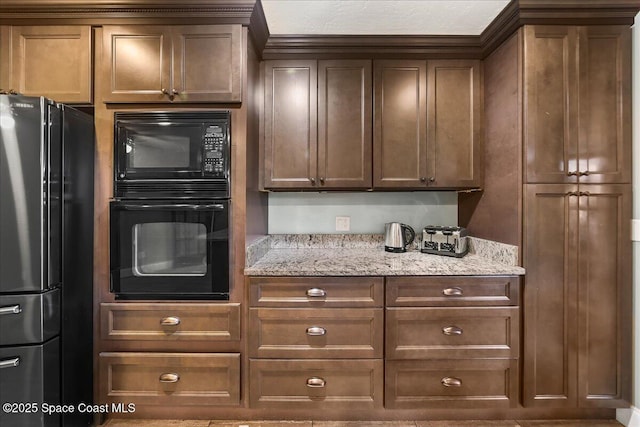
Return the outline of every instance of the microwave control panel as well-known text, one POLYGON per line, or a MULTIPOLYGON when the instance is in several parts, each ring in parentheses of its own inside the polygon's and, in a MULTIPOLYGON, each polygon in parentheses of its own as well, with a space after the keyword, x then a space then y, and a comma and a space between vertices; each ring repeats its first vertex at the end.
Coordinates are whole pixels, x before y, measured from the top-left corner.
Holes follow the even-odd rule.
POLYGON ((212 125, 207 127, 204 136, 204 151, 203 155, 204 171, 206 175, 221 177, 225 177, 225 154, 227 142, 226 141, 226 135, 223 126, 212 125))

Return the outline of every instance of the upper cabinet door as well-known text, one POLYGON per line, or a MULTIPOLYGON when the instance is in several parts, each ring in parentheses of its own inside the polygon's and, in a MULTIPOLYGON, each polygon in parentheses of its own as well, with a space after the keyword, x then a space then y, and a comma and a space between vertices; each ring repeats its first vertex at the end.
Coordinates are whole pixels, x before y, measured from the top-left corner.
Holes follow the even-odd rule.
POLYGON ((578 167, 577 156, 578 121, 577 104, 578 77, 576 60, 577 34, 577 27, 559 26, 525 26, 524 104, 525 183, 565 183, 577 182, 578 167))
POLYGON ((481 160, 482 136, 481 128, 482 118, 481 62, 473 60, 428 60, 427 81, 428 119, 427 124, 428 134, 427 138, 428 144, 427 160, 428 172, 428 185, 432 187, 449 188, 472 187, 480 187, 482 180, 482 164, 481 160))
POLYGON ((289 188, 317 188, 317 61, 265 61, 264 150, 264 187, 268 189, 289 188))
POLYGON ((169 100, 171 85, 171 36, 170 27, 156 26, 103 26, 103 39, 104 43, 103 52, 103 102, 163 102, 169 100))
POLYGON ((103 75, 104 81, 103 102, 241 102, 242 48, 241 25, 181 26, 132 26, 103 26, 103 75))
POLYGON ((630 30, 629 26, 592 26, 579 28, 578 49, 579 85, 579 130, 578 149, 579 159, 578 170, 580 183, 631 183, 631 177, 631 53, 630 30))
POLYGON ((336 188, 365 189, 371 187, 372 153, 372 109, 371 60, 337 60, 335 61, 320 61, 318 68, 318 179, 320 188, 336 188))
POLYGON ((426 98, 427 94, 426 61, 410 60, 381 60, 374 62, 374 119, 373 186, 380 188, 425 188, 427 180, 427 125, 426 98))
POLYGON ((2 50, 7 50, 7 55, 2 53, 3 73, 9 73, 8 78, 2 78, 7 85, 4 90, 11 90, 26 95, 47 97, 59 102, 86 104, 92 103, 92 84, 91 28, 87 26, 13 26, 2 32, 3 37, 2 50))
POLYGON ((525 170, 525 181, 529 183, 558 183, 562 182, 599 183, 629 183, 631 179, 631 53, 630 28, 623 26, 525 26, 525 108, 524 112, 525 170))
POLYGON ((220 25, 218 26, 182 26, 173 28, 173 81, 170 90, 176 101, 195 102, 241 102, 241 85, 242 41, 241 25, 220 25))

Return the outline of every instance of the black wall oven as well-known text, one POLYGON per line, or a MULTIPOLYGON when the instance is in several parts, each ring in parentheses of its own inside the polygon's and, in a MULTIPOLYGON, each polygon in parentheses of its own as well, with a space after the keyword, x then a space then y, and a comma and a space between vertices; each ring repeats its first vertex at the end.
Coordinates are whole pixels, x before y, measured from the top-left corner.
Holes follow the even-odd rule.
POLYGON ((117 299, 228 299, 229 283, 229 247, 228 230, 229 200, 200 200, 173 202, 166 200, 115 200, 110 203, 111 227, 111 291, 115 293, 117 299))
POLYGON ((208 299, 229 300, 229 269, 230 157, 231 138, 230 131, 230 113, 226 111, 171 111, 167 112, 115 112, 114 169, 114 198, 110 203, 110 255, 111 289, 117 299, 208 299))

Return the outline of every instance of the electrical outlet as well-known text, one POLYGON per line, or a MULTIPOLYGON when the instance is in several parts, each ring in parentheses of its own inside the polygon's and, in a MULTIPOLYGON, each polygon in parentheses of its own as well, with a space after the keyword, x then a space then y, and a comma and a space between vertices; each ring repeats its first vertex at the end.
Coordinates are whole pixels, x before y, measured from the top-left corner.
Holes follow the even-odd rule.
POLYGON ((632 241, 640 241, 640 219, 632 219, 631 230, 632 228, 632 241))
POLYGON ((335 221, 336 226, 335 227, 336 231, 349 231, 350 229, 350 217, 348 216, 336 216, 336 223, 335 221))

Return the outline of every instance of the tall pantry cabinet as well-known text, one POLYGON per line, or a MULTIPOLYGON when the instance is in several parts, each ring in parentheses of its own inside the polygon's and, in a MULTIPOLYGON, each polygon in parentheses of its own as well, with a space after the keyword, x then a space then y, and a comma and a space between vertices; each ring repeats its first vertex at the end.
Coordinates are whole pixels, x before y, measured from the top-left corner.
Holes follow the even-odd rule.
POLYGON ((614 26, 583 27, 567 26, 532 26, 524 28, 524 217, 523 252, 527 278, 525 289, 525 322, 524 401, 526 405, 551 406, 612 407, 622 405, 629 397, 630 339, 627 335, 630 320, 631 272, 630 254, 631 182, 630 28, 614 26))
MULTIPOLYGON (((625 407, 630 399, 631 343, 631 246, 630 231, 631 209, 631 60, 630 29, 626 26, 525 26, 485 60, 486 127, 485 132, 486 151, 485 189, 467 225, 473 235, 499 240, 495 223, 503 223, 522 250, 521 261, 526 270, 523 303, 523 403, 525 407, 625 407), (510 165, 517 165, 519 172, 507 180, 503 171, 510 165), (517 149, 505 148, 505 141, 518 141, 517 149), (503 114, 508 106, 520 114, 503 114)), ((469 210, 470 201, 462 199, 460 211, 469 210)))

